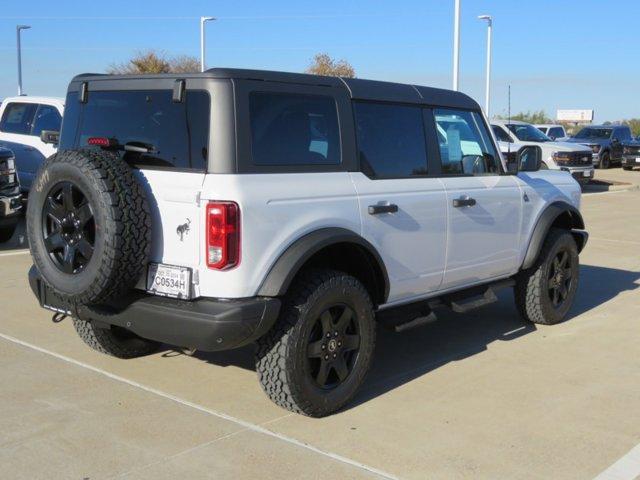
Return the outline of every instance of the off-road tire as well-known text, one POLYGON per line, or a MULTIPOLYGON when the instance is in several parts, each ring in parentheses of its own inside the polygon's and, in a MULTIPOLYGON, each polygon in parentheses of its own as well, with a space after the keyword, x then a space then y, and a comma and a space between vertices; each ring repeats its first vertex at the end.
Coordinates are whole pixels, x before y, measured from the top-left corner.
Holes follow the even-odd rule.
POLYGON ((123 328, 113 326, 103 328, 95 326, 92 322, 74 318, 73 321, 74 328, 82 340, 93 349, 101 353, 123 359, 133 358, 148 355, 154 353, 159 348, 159 343, 151 340, 144 339, 123 328))
POLYGON ((611 160, 610 155, 608 152, 604 152, 600 160, 599 164, 599 168, 602 169, 609 169, 611 165, 611 160))
POLYGON ((572 305, 578 287, 579 273, 578 251, 575 240, 569 231, 561 229, 552 228, 546 238, 538 258, 532 267, 523 271, 518 275, 514 289, 516 305, 522 317, 529 321, 537 324, 550 325, 558 323, 564 319, 572 305), (556 256, 564 248, 569 254, 570 267, 572 272, 572 280, 566 300, 557 308, 554 307, 548 293, 549 287, 549 276, 551 264, 556 256))
POLYGON ((322 417, 335 412, 351 400, 361 385, 370 366, 375 345, 375 324, 373 306, 369 294, 360 281, 346 273, 325 269, 313 269, 303 273, 297 278, 284 299, 280 317, 270 331, 257 341, 256 369, 262 388, 273 402, 290 411, 313 417, 322 417), (310 328, 321 311, 335 301, 349 306, 353 310, 359 326, 360 340, 358 355, 349 374, 344 381, 331 390, 323 390, 317 386, 305 365, 310 328))
POLYGON ((63 151, 48 158, 39 169, 29 196, 27 215, 28 236, 33 260, 47 286, 62 299, 73 304, 100 304, 121 296, 133 287, 145 270, 149 256, 151 241, 151 223, 149 207, 143 187, 135 178, 132 169, 113 152, 88 150, 63 151), (43 214, 48 195, 56 186, 66 182, 70 183, 82 193, 91 206, 95 220, 95 244, 92 257, 81 272, 66 273, 55 264, 45 246, 43 214))

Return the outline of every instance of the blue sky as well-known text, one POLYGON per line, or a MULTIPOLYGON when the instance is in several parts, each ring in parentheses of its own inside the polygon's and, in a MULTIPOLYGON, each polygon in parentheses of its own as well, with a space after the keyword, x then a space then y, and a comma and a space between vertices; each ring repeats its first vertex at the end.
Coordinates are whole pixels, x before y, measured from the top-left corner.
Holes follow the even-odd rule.
MULTIPOLYGON (((26 23, 33 28, 23 33, 23 84, 27 94, 63 96, 70 77, 81 72, 103 72, 111 63, 124 61, 137 51, 152 48, 171 54, 199 55, 198 17, 205 14, 220 18, 207 26, 207 65, 303 71, 316 52, 326 52, 334 57, 347 59, 355 68, 359 77, 451 88, 453 0, 338 1, 306 2, 295 1, 199 0, 178 2, 165 0, 56 1, 31 0, 5 3, 0 12, 0 63, 4 66, 0 79, 0 98, 16 94, 15 24, 26 23)), ((640 33, 640 2, 636 0, 601 1, 594 0, 462 0, 461 49, 461 89, 483 104, 486 27, 476 16, 490 13, 494 19, 492 112, 507 114, 507 85, 512 86, 512 112, 543 109, 554 117, 557 108, 594 108, 597 121, 640 117, 640 62, 638 37, 640 33)))

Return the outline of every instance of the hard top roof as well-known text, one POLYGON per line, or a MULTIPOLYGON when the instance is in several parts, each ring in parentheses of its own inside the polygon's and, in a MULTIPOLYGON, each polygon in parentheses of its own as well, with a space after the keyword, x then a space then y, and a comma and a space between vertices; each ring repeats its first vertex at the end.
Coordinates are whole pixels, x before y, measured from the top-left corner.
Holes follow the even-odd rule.
POLYGON ((456 107, 468 109, 479 110, 479 105, 470 97, 460 92, 436 88, 389 82, 349 78, 321 76, 308 74, 260 70, 225 68, 213 68, 201 73, 184 73, 128 75, 86 74, 78 75, 72 79, 71 84, 77 84, 82 81, 127 80, 137 79, 208 78, 242 79, 286 83, 345 88, 353 99, 421 104, 456 107))

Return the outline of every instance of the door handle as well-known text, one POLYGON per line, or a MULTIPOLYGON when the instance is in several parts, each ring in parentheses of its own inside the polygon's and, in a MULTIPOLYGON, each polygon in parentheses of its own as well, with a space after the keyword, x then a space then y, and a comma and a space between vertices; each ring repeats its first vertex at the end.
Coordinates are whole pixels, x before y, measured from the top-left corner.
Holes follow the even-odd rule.
POLYGON ((464 207, 474 206, 477 203, 475 199, 468 197, 461 197, 463 198, 454 199, 453 202, 453 206, 457 208, 464 207))
POLYGON ((368 205, 368 213, 371 215, 375 215, 385 213, 394 213, 398 212, 398 206, 394 204, 385 204, 381 205, 368 205))

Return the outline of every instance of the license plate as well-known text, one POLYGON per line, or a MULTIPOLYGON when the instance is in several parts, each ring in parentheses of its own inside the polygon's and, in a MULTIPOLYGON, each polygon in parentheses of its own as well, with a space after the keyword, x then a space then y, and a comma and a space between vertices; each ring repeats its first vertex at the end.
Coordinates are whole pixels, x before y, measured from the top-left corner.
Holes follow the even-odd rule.
POLYGON ((591 177, 591 173, 593 172, 590 171, 584 171, 583 173, 583 177, 591 177))
POLYGON ((184 299, 190 299, 191 269, 187 267, 151 263, 148 267, 147 280, 146 288, 148 292, 156 295, 184 299))

